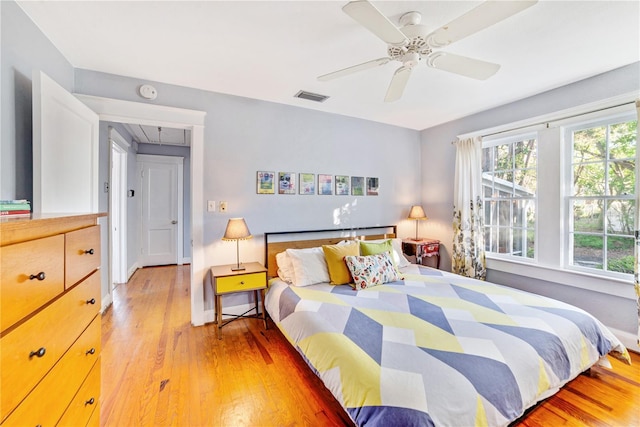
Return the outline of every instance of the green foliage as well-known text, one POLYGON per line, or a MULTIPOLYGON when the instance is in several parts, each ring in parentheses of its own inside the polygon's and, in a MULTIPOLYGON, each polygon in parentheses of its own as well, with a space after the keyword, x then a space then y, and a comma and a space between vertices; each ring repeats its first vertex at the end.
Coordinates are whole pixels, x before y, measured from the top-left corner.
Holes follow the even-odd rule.
POLYGON ((610 259, 608 263, 608 270, 611 271, 630 274, 634 274, 634 256, 630 255, 616 259, 610 259))

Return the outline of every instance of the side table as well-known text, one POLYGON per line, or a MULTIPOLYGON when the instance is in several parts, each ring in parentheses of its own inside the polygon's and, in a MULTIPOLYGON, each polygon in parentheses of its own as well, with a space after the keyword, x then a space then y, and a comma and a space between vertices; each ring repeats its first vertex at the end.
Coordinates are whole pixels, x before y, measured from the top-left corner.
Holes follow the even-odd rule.
POLYGON ((232 271, 232 267, 236 267, 236 264, 229 265, 213 266, 210 270, 212 277, 215 299, 215 306, 217 330, 218 339, 222 339, 221 328, 229 323, 242 317, 258 318, 262 317, 264 324, 266 330, 267 326, 266 313, 264 304, 265 292, 267 285, 267 269, 258 262, 243 264, 246 270, 236 271, 232 271), (222 295, 248 291, 254 291, 255 306, 240 315, 223 314, 227 316, 233 317, 222 322, 222 295), (261 317, 258 308, 258 293, 260 293, 262 308, 262 315, 261 317), (247 312, 256 311, 255 315, 247 316, 247 312))
POLYGON ((440 240, 424 238, 417 240, 409 238, 407 239, 403 239, 402 244, 403 253, 408 256, 412 256, 416 258, 416 263, 422 265, 425 258, 436 257, 436 268, 439 268, 440 256, 439 252, 440 240))

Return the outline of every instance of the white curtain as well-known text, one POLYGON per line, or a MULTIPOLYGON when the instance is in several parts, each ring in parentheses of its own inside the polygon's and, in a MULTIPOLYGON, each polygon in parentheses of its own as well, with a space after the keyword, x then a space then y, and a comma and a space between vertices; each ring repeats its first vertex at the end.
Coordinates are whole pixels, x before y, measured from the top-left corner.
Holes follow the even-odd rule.
POLYGON ((482 143, 480 137, 458 140, 456 144, 456 150, 453 223, 454 234, 452 256, 452 272, 458 274, 483 280, 486 278, 486 272, 483 229, 482 174, 482 143))
MULTIPOLYGON (((635 257, 634 266, 634 285, 637 298, 638 320, 638 343, 640 346, 640 127, 637 128, 636 147, 636 180, 635 193, 636 197, 635 204, 635 249, 634 253, 635 257)), ((637 116, 637 120, 640 121, 640 100, 636 100, 637 116)))

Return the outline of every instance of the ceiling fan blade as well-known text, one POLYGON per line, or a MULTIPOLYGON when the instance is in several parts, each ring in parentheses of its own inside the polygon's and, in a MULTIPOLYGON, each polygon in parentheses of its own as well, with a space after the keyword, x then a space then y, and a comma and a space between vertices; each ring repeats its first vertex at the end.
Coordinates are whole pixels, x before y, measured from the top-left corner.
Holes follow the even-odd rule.
POLYGON ((360 64, 356 65, 320 76, 316 78, 321 81, 326 81, 345 76, 353 73, 371 68, 378 66, 383 65, 391 61, 391 59, 386 57, 373 60, 360 64))
POLYGON ((427 65, 434 68, 454 73, 479 80, 485 80, 492 76, 500 69, 500 65, 476 59, 444 52, 437 52, 427 56, 427 65))
POLYGON ((394 45, 404 45, 408 40, 406 36, 385 16, 374 6, 366 0, 358 0, 347 3, 342 9, 345 13, 370 31, 386 43, 394 45))
POLYGON ((427 38, 428 44, 432 47, 442 47, 448 45, 495 24, 512 16, 534 5, 538 0, 524 0, 522 1, 486 1, 468 12, 431 33, 427 38))
POLYGON ((412 71, 411 67, 402 66, 396 70, 393 76, 384 99, 385 102, 392 102, 397 100, 401 98, 403 93, 412 71))

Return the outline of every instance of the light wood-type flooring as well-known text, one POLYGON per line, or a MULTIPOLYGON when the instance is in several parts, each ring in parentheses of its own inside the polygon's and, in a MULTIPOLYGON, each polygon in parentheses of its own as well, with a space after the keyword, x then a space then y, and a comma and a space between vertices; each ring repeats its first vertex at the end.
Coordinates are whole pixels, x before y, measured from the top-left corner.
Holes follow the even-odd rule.
MULTIPOLYGON (((263 323, 255 319, 242 319, 223 327, 223 340, 216 339, 214 324, 192 328, 190 320, 189 266, 169 266, 139 269, 127 284, 120 285, 113 292, 113 305, 103 315, 101 426, 348 426, 353 424, 337 403, 270 320, 268 330, 264 330, 263 323)), ((591 426, 640 426, 640 355, 633 354, 633 366, 628 366, 611 359, 615 369, 593 368, 590 375, 581 375, 555 395, 537 406, 514 424, 520 427, 591 426)))

